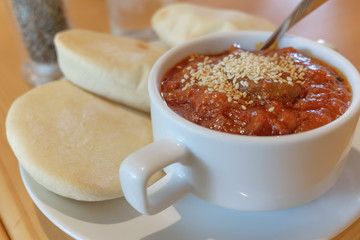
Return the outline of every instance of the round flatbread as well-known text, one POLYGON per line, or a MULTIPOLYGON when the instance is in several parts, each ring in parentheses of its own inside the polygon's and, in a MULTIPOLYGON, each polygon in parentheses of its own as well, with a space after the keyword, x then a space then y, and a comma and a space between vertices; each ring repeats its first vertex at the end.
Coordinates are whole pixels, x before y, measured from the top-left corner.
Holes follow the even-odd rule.
POLYGON ((130 38, 87 30, 77 29, 70 29, 57 34, 54 40, 57 53, 59 66, 67 79, 82 88, 101 96, 111 100, 145 112, 149 112, 150 106, 147 85, 149 72, 155 62, 165 51, 165 49, 146 42, 130 38))
POLYGON ((266 19, 240 11, 213 8, 189 3, 175 3, 173 4, 165 5, 154 14, 151 21, 152 27, 163 42, 172 47, 186 41, 203 35, 220 32, 225 32, 243 30, 255 30, 272 31, 276 29, 275 25, 266 19))
MULTIPOLYGON (((62 80, 49 83, 33 89, 17 99, 12 105, 8 113, 6 121, 6 134, 11 147, 22 166, 35 180, 46 188, 60 195, 78 200, 95 201, 116 198, 123 195, 118 174, 120 164, 126 156, 151 142, 152 138, 151 122, 149 115, 123 107, 93 95, 75 86, 68 81, 62 80)), ((159 179, 161 174, 153 177, 152 181, 159 179)))

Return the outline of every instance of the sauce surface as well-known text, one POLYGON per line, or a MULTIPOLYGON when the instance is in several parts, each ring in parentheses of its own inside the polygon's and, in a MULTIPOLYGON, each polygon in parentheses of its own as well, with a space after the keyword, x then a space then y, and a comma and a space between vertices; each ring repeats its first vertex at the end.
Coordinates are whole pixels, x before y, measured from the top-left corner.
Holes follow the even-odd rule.
POLYGON ((324 125, 336 119, 346 111, 350 104, 352 95, 350 86, 345 78, 339 71, 316 59, 307 57, 290 47, 276 50, 254 51, 248 51, 234 46, 227 51, 214 55, 204 55, 194 54, 187 57, 178 63, 165 74, 162 80, 160 89, 162 97, 169 107, 178 114, 188 120, 204 127, 222 132, 245 135, 268 136, 292 134, 307 131, 324 125))

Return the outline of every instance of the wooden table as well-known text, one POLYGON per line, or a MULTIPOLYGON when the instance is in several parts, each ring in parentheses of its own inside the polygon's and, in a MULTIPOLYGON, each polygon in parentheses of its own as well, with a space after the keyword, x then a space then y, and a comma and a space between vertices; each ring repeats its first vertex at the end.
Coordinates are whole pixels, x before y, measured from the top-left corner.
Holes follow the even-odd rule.
MULTIPOLYGON (((17 160, 9 146, 5 134, 5 118, 12 102, 31 88, 22 77, 19 69, 21 60, 16 40, 16 33, 13 29, 13 25, 8 20, 7 11, 3 0, 0 4, 0 120, 0 231, 0 239, 34 239, 38 240, 45 239, 71 239, 48 220, 36 207, 26 192, 20 177, 17 160)), ((307 37, 314 40, 323 39, 335 45, 340 53, 349 59, 360 70, 360 30, 359 26, 360 20, 360 0, 331 0, 292 29, 291 33, 307 37)), ((210 6, 238 9, 265 17, 278 24, 288 15, 293 7, 297 4, 299 0, 256 0, 252 1, 246 0, 192 0, 196 3, 205 3, 210 6)), ((105 32, 109 31, 106 8, 104 0, 67 0, 68 14, 74 27, 80 27, 105 32)), ((349 240, 360 239, 360 218, 349 227, 333 239, 340 240, 349 240)))

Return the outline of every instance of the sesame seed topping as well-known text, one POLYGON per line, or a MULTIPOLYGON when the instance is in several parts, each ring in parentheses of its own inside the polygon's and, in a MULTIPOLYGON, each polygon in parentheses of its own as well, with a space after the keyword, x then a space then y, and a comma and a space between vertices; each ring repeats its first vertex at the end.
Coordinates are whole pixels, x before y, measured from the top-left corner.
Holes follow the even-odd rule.
POLYGON ((275 108, 274 107, 270 107, 268 110, 269 112, 273 112, 275 108))
MULTIPOLYGON (((288 84, 292 86, 295 84, 305 84, 304 77, 307 70, 301 65, 296 65, 291 55, 278 55, 278 53, 265 56, 246 51, 242 52, 235 51, 217 62, 214 62, 209 56, 199 55, 192 55, 189 60, 193 61, 197 58, 203 59, 192 67, 187 67, 188 71, 184 71, 182 83, 189 79, 191 80, 184 85, 183 90, 192 85, 196 85, 208 87, 207 92, 221 92, 226 94, 229 103, 234 99, 247 98, 249 93, 245 90, 252 84, 259 84, 259 80, 269 80, 279 84, 288 84)), ((253 96, 261 101, 261 95, 253 96)))

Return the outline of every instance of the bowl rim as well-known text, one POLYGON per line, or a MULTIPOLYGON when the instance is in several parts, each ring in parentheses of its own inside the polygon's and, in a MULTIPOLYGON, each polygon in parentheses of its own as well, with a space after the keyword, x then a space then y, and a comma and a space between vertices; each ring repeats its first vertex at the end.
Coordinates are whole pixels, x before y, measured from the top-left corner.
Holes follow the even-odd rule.
MULTIPOLYGON (((290 34, 286 34, 279 42, 279 44, 286 40, 296 41, 306 46, 319 49, 318 51, 327 53, 327 57, 336 58, 338 62, 343 62, 345 72, 339 69, 344 75, 351 76, 351 80, 347 77, 349 83, 352 91, 352 98, 350 106, 343 115, 331 122, 323 126, 310 130, 304 132, 285 135, 269 136, 253 136, 227 133, 214 130, 196 124, 182 117, 173 111, 165 102, 161 97, 159 87, 163 74, 160 76, 160 70, 169 64, 169 59, 176 55, 180 60, 187 56, 179 57, 184 51, 184 49, 188 49, 198 44, 203 44, 208 42, 221 41, 231 38, 231 39, 255 37, 265 39, 273 32, 261 31, 234 31, 236 32, 216 33, 203 36, 185 42, 170 49, 161 56, 154 64, 149 75, 148 88, 151 105, 151 108, 156 107, 160 109, 174 121, 180 124, 188 130, 211 138, 214 137, 219 139, 238 140, 245 140, 249 142, 255 141, 258 142, 288 142, 306 140, 310 137, 322 136, 331 132, 346 124, 355 117, 358 118, 360 111, 360 75, 358 71, 349 60, 336 51, 309 39, 290 34)), ((169 69, 174 66, 169 66, 165 71, 169 69)), ((224 50, 228 49, 231 46, 227 46, 224 50)), ((321 60, 326 62, 326 60, 321 60)))

